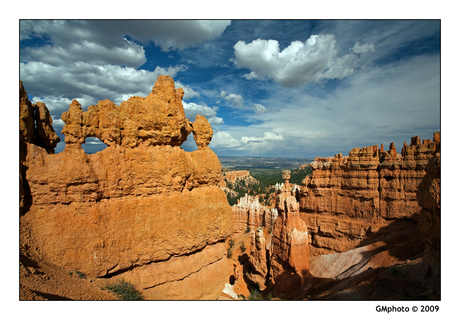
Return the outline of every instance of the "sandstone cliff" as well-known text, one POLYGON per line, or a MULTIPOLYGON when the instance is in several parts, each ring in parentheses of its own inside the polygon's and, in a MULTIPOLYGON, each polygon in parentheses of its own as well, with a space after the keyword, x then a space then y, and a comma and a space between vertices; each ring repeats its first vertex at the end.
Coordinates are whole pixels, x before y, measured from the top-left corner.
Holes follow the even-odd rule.
POLYGON ((433 142, 428 139, 421 142, 419 137, 413 137, 410 145, 405 144, 400 154, 397 153, 394 144, 390 144, 390 150, 384 152, 383 147, 373 146, 350 150, 349 157, 342 157, 341 154, 329 159, 319 159, 312 163, 313 173, 304 180, 300 193, 300 209, 302 216, 308 225, 311 237, 311 254, 315 255, 342 252, 386 238, 391 234, 410 230, 416 232, 418 216, 421 208, 417 201, 417 191, 426 171, 428 160, 432 158, 440 141, 440 132, 434 134, 433 142))
MULTIPOLYGON (((173 79, 167 76, 160 76, 148 97, 133 97, 117 106, 107 99, 83 111, 76 99, 62 116, 66 146, 63 152, 56 154, 52 152, 56 139, 47 130, 38 140, 31 136, 31 111, 21 113, 21 150, 25 170, 20 176, 30 199, 30 205, 26 207, 20 221, 21 252, 38 260, 44 260, 70 270, 77 270, 92 277, 105 277, 122 278, 135 284, 146 299, 215 299, 223 289, 227 278, 227 267, 225 242, 232 232, 232 214, 224 193, 218 186, 221 170, 219 159, 208 146, 213 134, 211 127, 204 117, 198 115, 194 122, 188 122, 182 106, 183 89, 175 89, 173 79), (87 137, 96 137, 106 144, 107 148, 95 154, 87 155, 80 147, 87 137), (199 150, 186 153, 180 146, 192 131, 199 150)), ((21 110, 30 108, 25 92, 21 86, 21 110)), ((49 128, 46 116, 40 117, 45 128, 49 128)))

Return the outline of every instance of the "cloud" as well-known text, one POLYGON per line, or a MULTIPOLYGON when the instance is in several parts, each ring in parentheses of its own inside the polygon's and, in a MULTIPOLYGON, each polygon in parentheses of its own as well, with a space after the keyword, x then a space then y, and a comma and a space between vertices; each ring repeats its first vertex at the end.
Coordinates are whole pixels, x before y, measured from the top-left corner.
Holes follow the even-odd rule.
POLYGON ((20 20, 20 39, 24 40, 39 37, 49 39, 56 47, 66 47, 70 44, 76 44, 84 42, 100 45, 108 49, 125 46, 126 35, 144 44, 153 42, 164 51, 181 50, 198 45, 204 41, 215 39, 220 36, 232 22, 228 20, 20 20))
POLYGON ((284 139, 282 135, 271 132, 264 132, 264 133, 263 137, 251 137, 243 136, 241 139, 242 142, 246 144, 258 143, 262 143, 265 141, 283 140, 284 139))
POLYGON ((356 42, 352 49, 351 47, 350 50, 351 51, 358 54, 360 54, 370 52, 374 52, 375 50, 374 45, 372 44, 366 44, 362 45, 358 42, 356 42))
MULTIPOLYGON (((218 131, 214 134, 211 144, 210 142, 210 147, 217 150, 232 150, 243 150, 249 153, 258 152, 262 150, 266 150, 268 147, 272 148, 276 146, 280 142, 278 141, 285 140, 281 134, 277 134, 273 132, 264 132, 262 136, 242 136, 238 139, 234 138, 231 132, 223 131, 218 131)), ((250 127, 247 131, 253 131, 250 127)), ((234 128, 230 130, 235 130, 234 128)))
POLYGON ((219 131, 214 134, 211 142, 210 145, 211 148, 237 148, 241 146, 241 142, 233 138, 230 133, 221 131, 219 131))
POLYGON ((118 105, 132 96, 148 96, 159 75, 169 75, 173 77, 179 72, 186 70, 185 66, 181 65, 165 68, 158 67, 153 71, 141 70, 113 65, 94 65, 83 62, 77 62, 65 65, 55 66, 45 63, 35 62, 20 63, 20 77, 28 93, 46 104, 51 111, 62 112, 66 111, 71 101, 76 98, 84 108, 101 100, 109 99, 118 105))
MULTIPOLYGON (((234 46, 235 57, 233 61, 236 67, 241 68, 247 68, 252 71, 244 76, 247 79, 257 79, 261 80, 272 79, 286 87, 297 87, 303 84, 311 82, 317 82, 323 79, 342 79, 350 75, 354 72, 354 63, 359 57, 352 53, 346 55, 341 57, 337 57, 336 40, 334 35, 327 34, 325 35, 313 35, 304 43, 300 41, 294 41, 287 47, 281 51, 278 41, 257 39, 248 44, 243 41, 238 41, 234 46)), ((370 50, 366 45, 360 46, 355 46, 357 50, 370 50)))
POLYGON ((98 43, 90 42, 86 40, 76 43, 71 43, 65 46, 55 45, 46 45, 42 47, 28 47, 21 50, 21 61, 38 61, 55 66, 61 65, 73 62, 84 61, 94 64, 101 64, 124 65, 130 67, 136 68, 142 65, 147 61, 143 47, 125 39, 116 47, 106 47, 98 43))
POLYGON ((221 91, 220 96, 221 97, 232 102, 234 106, 239 107, 241 107, 243 104, 243 98, 241 95, 233 94, 228 94, 224 91, 221 91))
POLYGON ((220 125, 224 123, 223 119, 217 116, 218 107, 209 107, 203 104, 189 103, 183 102, 184 109, 186 117, 192 122, 195 121, 195 117, 199 114, 205 116, 208 121, 211 125, 220 125))
POLYGON ((155 20, 153 21, 148 21, 147 26, 143 25, 134 32, 133 31, 133 36, 142 41, 150 40, 154 41, 156 45, 160 46, 163 51, 168 51, 176 49, 181 50, 195 46, 200 43, 207 40, 211 40, 220 36, 231 23, 229 20, 155 20), (147 27, 148 31, 144 29, 147 27))
POLYGON ((267 110, 263 105, 259 104, 255 104, 254 107, 255 105, 255 114, 258 115, 265 113, 267 110))

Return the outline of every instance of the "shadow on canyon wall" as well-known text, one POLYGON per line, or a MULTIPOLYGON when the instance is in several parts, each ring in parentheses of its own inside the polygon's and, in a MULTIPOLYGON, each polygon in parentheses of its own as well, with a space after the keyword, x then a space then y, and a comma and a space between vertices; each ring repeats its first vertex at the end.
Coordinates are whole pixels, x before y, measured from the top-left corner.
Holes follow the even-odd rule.
POLYGON ((341 253, 315 257, 311 258, 311 270, 323 269, 319 272, 310 273, 308 280, 309 286, 295 299, 322 300, 440 300, 440 279, 433 275, 427 274, 424 270, 423 259, 426 243, 420 236, 417 225, 418 214, 403 220, 396 220, 374 232, 368 232, 357 248, 341 253))
MULTIPOLYGON (((356 248, 345 252, 312 257, 310 261, 310 270, 304 270, 299 274, 288 271, 277 278, 275 282, 283 281, 285 277, 289 279, 291 284, 296 284, 296 289, 280 293, 275 290, 275 285, 267 279, 265 288, 261 293, 263 298, 272 297, 276 300, 416 300, 440 300, 440 279, 424 270, 423 259, 426 243, 420 236, 417 225, 418 214, 403 220, 396 220, 374 232, 369 231, 356 248)), ((246 259, 242 258, 240 262, 244 265, 244 272, 252 270, 246 259)), ((253 283, 245 276, 245 281, 249 286, 254 287, 253 283)))

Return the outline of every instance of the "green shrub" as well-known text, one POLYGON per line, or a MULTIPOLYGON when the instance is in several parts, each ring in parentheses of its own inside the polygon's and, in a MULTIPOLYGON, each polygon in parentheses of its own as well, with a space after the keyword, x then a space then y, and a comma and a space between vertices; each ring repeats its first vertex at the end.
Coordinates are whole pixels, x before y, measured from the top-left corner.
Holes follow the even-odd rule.
POLYGON ((251 230, 252 229, 248 226, 245 233, 249 233, 251 230))
POLYGON ((229 260, 232 256, 232 252, 231 248, 228 248, 227 251, 227 257, 229 260))
POLYGON ((240 248, 242 253, 244 253, 246 251, 246 247, 244 245, 244 243, 243 243, 240 248))
POLYGON ((262 295, 260 291, 256 289, 255 289, 251 291, 250 290, 250 294, 247 298, 247 300, 263 300, 262 295))
POLYGON ((82 272, 79 271, 75 271, 75 272, 78 276, 79 277, 82 279, 86 279, 86 275, 82 272))
POLYGON ((116 283, 117 284, 108 285, 104 288, 111 291, 116 295, 118 296, 119 300, 143 300, 141 295, 135 288, 133 284, 126 282, 123 278, 116 283))

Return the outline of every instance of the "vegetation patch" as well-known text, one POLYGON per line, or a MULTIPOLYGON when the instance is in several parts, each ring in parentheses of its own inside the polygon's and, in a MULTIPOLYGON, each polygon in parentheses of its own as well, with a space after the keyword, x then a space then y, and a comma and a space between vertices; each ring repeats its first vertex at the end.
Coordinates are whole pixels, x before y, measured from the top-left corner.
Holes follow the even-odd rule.
POLYGON ((119 299, 120 300, 143 300, 141 293, 136 290, 133 284, 126 282, 123 278, 116 283, 117 284, 108 285, 104 288, 102 289, 106 289, 113 292, 119 299))
MULTIPOLYGON (((278 184, 284 183, 281 173, 282 169, 277 169, 269 168, 265 169, 261 168, 245 168, 250 171, 250 175, 258 181, 256 182, 250 182, 243 180, 238 180, 233 183, 227 185, 234 192, 230 193, 227 193, 227 200, 231 206, 235 205, 240 198, 247 194, 251 196, 259 196, 259 203, 268 206, 272 200, 271 196, 275 193, 275 185, 278 184)), ((300 185, 302 184, 302 180, 307 176, 311 174, 312 170, 311 166, 305 166, 301 168, 293 169, 291 174, 290 183, 300 185)), ((288 170, 291 167, 287 167, 288 170)))

